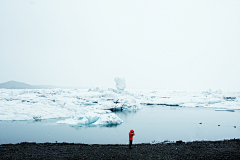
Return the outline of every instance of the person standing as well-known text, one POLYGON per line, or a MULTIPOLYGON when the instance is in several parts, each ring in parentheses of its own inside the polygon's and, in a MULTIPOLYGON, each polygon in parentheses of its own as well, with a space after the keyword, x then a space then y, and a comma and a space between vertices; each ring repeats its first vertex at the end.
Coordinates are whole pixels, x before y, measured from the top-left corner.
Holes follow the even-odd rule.
POLYGON ((132 149, 131 144, 132 146, 133 136, 135 135, 134 130, 131 129, 129 133, 129 149, 132 149))

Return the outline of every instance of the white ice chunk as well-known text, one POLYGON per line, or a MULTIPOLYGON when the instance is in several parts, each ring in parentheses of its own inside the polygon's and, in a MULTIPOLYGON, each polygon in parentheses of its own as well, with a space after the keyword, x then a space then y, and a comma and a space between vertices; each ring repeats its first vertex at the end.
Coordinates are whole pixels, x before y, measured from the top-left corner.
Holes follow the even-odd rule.
POLYGON ((99 107, 97 108, 102 109, 110 109, 115 107, 115 105, 113 101, 104 101, 102 102, 101 102, 99 107))
POLYGON ((102 114, 99 118, 94 124, 100 124, 105 125, 120 124, 124 122, 117 116, 117 115, 113 113, 108 113, 110 114, 102 114))

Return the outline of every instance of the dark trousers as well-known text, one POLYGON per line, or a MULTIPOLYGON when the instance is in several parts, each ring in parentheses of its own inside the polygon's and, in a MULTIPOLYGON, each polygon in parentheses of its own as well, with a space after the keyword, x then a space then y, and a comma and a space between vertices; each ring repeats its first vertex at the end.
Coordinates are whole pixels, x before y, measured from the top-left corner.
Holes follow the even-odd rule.
POLYGON ((129 140, 129 147, 131 150, 132 146, 131 148, 132 142, 132 140, 129 140))

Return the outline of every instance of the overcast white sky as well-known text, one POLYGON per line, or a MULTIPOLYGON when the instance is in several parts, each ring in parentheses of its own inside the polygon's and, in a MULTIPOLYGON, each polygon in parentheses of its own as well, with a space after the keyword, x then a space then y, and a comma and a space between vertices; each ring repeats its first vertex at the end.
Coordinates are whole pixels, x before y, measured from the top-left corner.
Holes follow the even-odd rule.
POLYGON ((114 76, 123 76, 126 80, 127 88, 152 89, 156 88, 181 90, 190 89, 205 89, 240 90, 240 0, 234 0, 163 0, 91 0, 85 1, 71 0, 0 0, 0 83, 12 80, 23 82, 34 85, 86 86, 114 87, 114 76))

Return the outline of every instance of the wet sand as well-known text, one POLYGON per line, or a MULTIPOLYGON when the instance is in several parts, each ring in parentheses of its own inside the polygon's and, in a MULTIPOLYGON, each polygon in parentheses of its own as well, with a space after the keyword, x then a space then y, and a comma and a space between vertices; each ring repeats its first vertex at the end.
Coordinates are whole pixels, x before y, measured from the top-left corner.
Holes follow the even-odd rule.
POLYGON ((178 141, 173 143, 166 143, 148 144, 150 143, 142 144, 133 144, 133 149, 129 149, 129 145, 101 145, 97 144, 91 145, 86 144, 64 143, 31 143, 9 144, 4 144, 0 145, 0 159, 240 159, 240 139, 230 139, 232 140, 214 141, 207 141, 185 142, 178 141))

